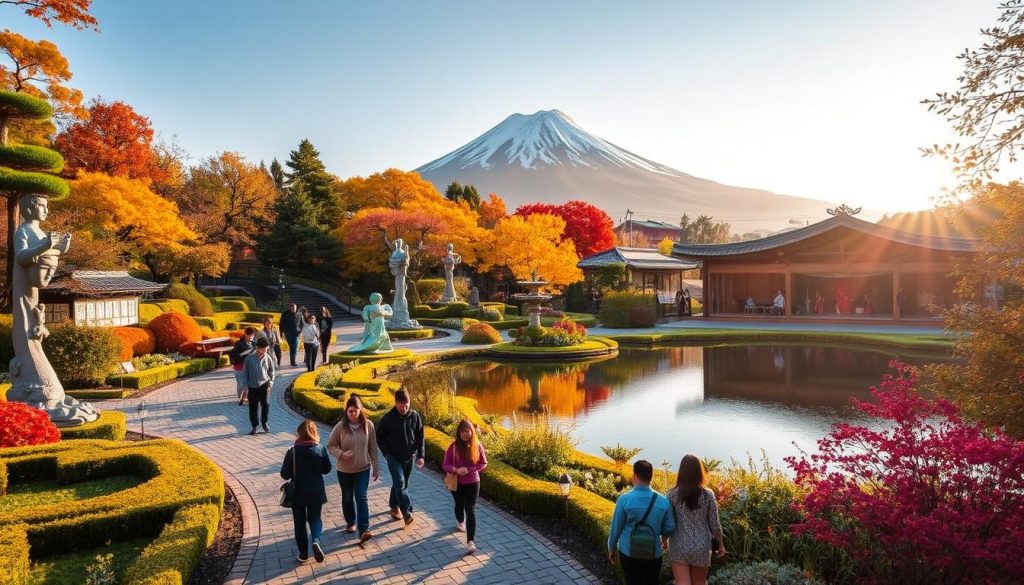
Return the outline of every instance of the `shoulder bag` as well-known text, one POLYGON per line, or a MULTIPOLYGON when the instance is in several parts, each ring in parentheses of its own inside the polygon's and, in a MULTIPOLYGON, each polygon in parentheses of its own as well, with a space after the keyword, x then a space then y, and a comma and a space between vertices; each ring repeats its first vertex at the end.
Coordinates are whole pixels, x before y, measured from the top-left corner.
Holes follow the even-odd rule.
POLYGON ((293 504, 297 474, 297 454, 294 447, 291 449, 293 458, 293 477, 281 485, 280 490, 279 504, 283 507, 287 508, 291 508, 293 504))
POLYGON ((648 560, 657 558, 658 539, 653 528, 646 523, 646 521, 655 503, 658 493, 654 492, 644 515, 634 527, 630 535, 629 544, 631 558, 648 560))
MULTIPOLYGON (((458 488, 458 475, 455 473, 450 473, 446 472, 444 480, 445 487, 451 492, 456 492, 458 488)), ((455 460, 455 455, 456 455, 454 447, 452 447, 453 453, 453 463, 455 460)))
MULTIPOLYGON (((711 545, 711 550, 712 554, 716 553, 720 546, 720 542, 714 537, 712 532, 711 545)), ((711 529, 710 520, 709 516, 710 512, 710 504, 709 504, 706 511, 706 519, 710 533, 711 529)), ((702 497, 706 497, 706 492, 702 492, 702 497)))

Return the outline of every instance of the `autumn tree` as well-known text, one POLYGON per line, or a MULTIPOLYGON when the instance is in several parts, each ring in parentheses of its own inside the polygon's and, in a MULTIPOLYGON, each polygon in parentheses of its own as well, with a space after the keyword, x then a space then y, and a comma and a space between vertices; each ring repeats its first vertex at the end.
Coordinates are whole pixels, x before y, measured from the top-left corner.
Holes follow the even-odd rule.
POLYGON ((674 245, 675 241, 670 238, 665 237, 658 243, 657 248, 658 252, 663 255, 670 256, 674 245))
POLYGON ((516 209, 515 214, 523 216, 537 213, 554 215, 561 218, 565 223, 563 239, 572 241, 579 259, 611 248, 614 244, 613 222, 610 216, 599 208, 584 201, 573 200, 561 205, 535 203, 524 205, 516 209))
POLYGON ((380 207, 399 209, 403 204, 416 200, 430 200, 435 201, 443 198, 431 182, 424 180, 417 172, 408 172, 393 168, 365 177, 353 177, 341 183, 339 189, 345 202, 346 209, 350 211, 380 207))
POLYGON ((727 243, 730 239, 730 227, 728 223, 714 221, 713 217, 705 215, 700 215, 695 219, 691 219, 687 213, 680 218, 680 229, 678 241, 684 243, 709 244, 727 243))
POLYGON ((285 173, 284 186, 291 188, 301 185, 303 191, 318 210, 317 221, 328 225, 340 210, 340 202, 334 188, 335 179, 326 169, 325 165, 320 158, 320 154, 308 139, 303 139, 297 150, 290 151, 289 158, 285 164, 292 171, 285 173))
POLYGON ((507 267, 518 280, 530 280, 535 273, 539 278, 549 281, 550 286, 565 286, 583 279, 582 271, 577 267, 578 257, 572 242, 562 238, 565 227, 565 221, 554 215, 543 213, 522 215, 513 215, 500 221, 492 231, 490 243, 482 247, 479 266, 479 270, 489 270, 495 267, 507 267))
POLYGON ((490 193, 487 200, 481 202, 478 212, 479 214, 479 226, 486 228, 492 228, 501 220, 508 216, 506 205, 503 199, 497 193, 490 193))
POLYGON ((197 166, 190 169, 186 184, 178 201, 182 214, 207 242, 218 242, 246 246, 254 246, 256 236, 270 226, 277 193, 273 180, 267 171, 247 161, 240 153, 224 152, 207 158, 197 166))
POLYGON ((279 266, 307 266, 315 262, 331 261, 337 254, 337 243, 329 234, 327 228, 321 221, 319 208, 306 192, 304 184, 300 182, 289 188, 275 201, 273 212, 276 219, 270 231, 257 237, 257 254, 264 263, 279 266))
POLYGON ((24 10, 25 14, 33 18, 37 18, 45 23, 47 27, 51 27, 54 21, 71 26, 80 30, 87 28, 98 30, 98 20, 88 12, 91 5, 92 0, 0 0, 0 4, 8 4, 24 10))
POLYGON ((154 183, 161 183, 167 176, 153 147, 154 134, 149 119, 139 114, 129 105, 121 101, 105 102, 98 97, 90 102, 88 119, 72 123, 55 138, 54 146, 66 158, 65 173, 69 178, 81 171, 127 177, 133 179, 148 179, 154 183))

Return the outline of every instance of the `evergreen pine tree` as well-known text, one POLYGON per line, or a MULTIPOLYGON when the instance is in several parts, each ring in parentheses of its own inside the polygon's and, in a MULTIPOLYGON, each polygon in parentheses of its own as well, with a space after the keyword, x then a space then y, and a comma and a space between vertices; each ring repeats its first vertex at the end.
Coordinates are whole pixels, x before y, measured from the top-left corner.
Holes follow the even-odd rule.
POLYGON ((285 191, 275 204, 276 221, 268 234, 258 238, 257 254, 264 263, 278 266, 287 265, 307 265, 316 260, 327 262, 334 259, 338 253, 338 246, 335 240, 329 235, 327 226, 321 221, 319 208, 306 192, 304 184, 298 183, 285 191))
POLYGON ((286 177, 283 168, 277 159, 274 158, 270 166, 270 173, 273 180, 278 191, 283 191, 286 177))
POLYGON ((462 199, 467 202, 472 209, 479 210, 481 202, 481 198, 479 193, 474 185, 465 185, 463 188, 462 199))
POLYGON ((340 210, 340 200, 334 189, 334 178, 328 173, 319 153, 308 139, 303 139, 300 143, 298 150, 291 151, 286 165, 293 172, 285 173, 285 186, 292 187, 300 183, 311 200, 321 211, 320 222, 327 224, 331 223, 330 218, 335 217, 340 210))
POLYGON ((456 181, 452 181, 445 190, 445 198, 454 202, 462 201, 463 193, 463 188, 460 183, 456 181))

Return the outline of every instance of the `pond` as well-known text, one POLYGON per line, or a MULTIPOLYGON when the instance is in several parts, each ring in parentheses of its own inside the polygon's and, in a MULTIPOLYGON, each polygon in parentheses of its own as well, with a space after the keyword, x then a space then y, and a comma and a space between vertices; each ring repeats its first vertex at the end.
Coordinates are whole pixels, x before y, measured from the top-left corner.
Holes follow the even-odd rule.
POLYGON ((510 425, 513 412, 522 420, 547 409, 554 423, 571 425, 582 451, 602 456, 600 446, 617 444, 644 448, 639 456, 657 465, 666 460, 675 469, 682 455, 689 452, 728 463, 732 458, 745 462, 749 453, 759 460, 762 449, 772 463, 784 467, 783 457, 798 453, 798 447, 813 452, 816 441, 838 422, 864 422, 864 417, 850 405, 849 398, 871 399, 869 387, 878 384, 893 358, 920 365, 934 360, 901 356, 893 352, 847 347, 772 344, 764 345, 622 349, 617 357, 597 362, 570 364, 467 362, 452 368, 458 395, 477 399, 480 412, 502 416, 503 424, 510 425))

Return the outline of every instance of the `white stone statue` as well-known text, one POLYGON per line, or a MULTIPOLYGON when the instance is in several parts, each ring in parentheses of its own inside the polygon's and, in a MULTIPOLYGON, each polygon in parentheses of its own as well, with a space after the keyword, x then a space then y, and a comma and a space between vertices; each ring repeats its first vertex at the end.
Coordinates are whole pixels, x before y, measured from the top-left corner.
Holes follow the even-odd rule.
POLYGON ((39 289, 47 286, 55 273, 60 255, 70 249, 71 235, 67 233, 44 233, 39 224, 48 216, 48 203, 46 197, 26 194, 19 202, 23 223, 16 229, 14 240, 15 262, 12 281, 13 305, 12 343, 15 356, 10 363, 10 373, 12 385, 7 394, 8 401, 19 401, 47 411, 52 421, 59 426, 73 426, 96 420, 99 414, 91 405, 67 396, 40 344, 49 333, 45 325, 44 312, 45 306, 39 302, 39 289))
POLYGON ((408 244, 403 244, 402 238, 397 238, 393 244, 393 250, 389 259, 390 270, 395 277, 395 291, 392 305, 393 315, 388 324, 388 329, 419 329, 423 328, 415 320, 411 319, 406 298, 406 277, 410 261, 408 244))
POLYGON ((454 283, 454 270, 462 261, 461 255, 453 252, 454 248, 452 243, 447 243, 447 252, 442 259, 445 273, 445 285, 441 300, 442 303, 450 303, 457 302, 459 299, 455 290, 454 283))

